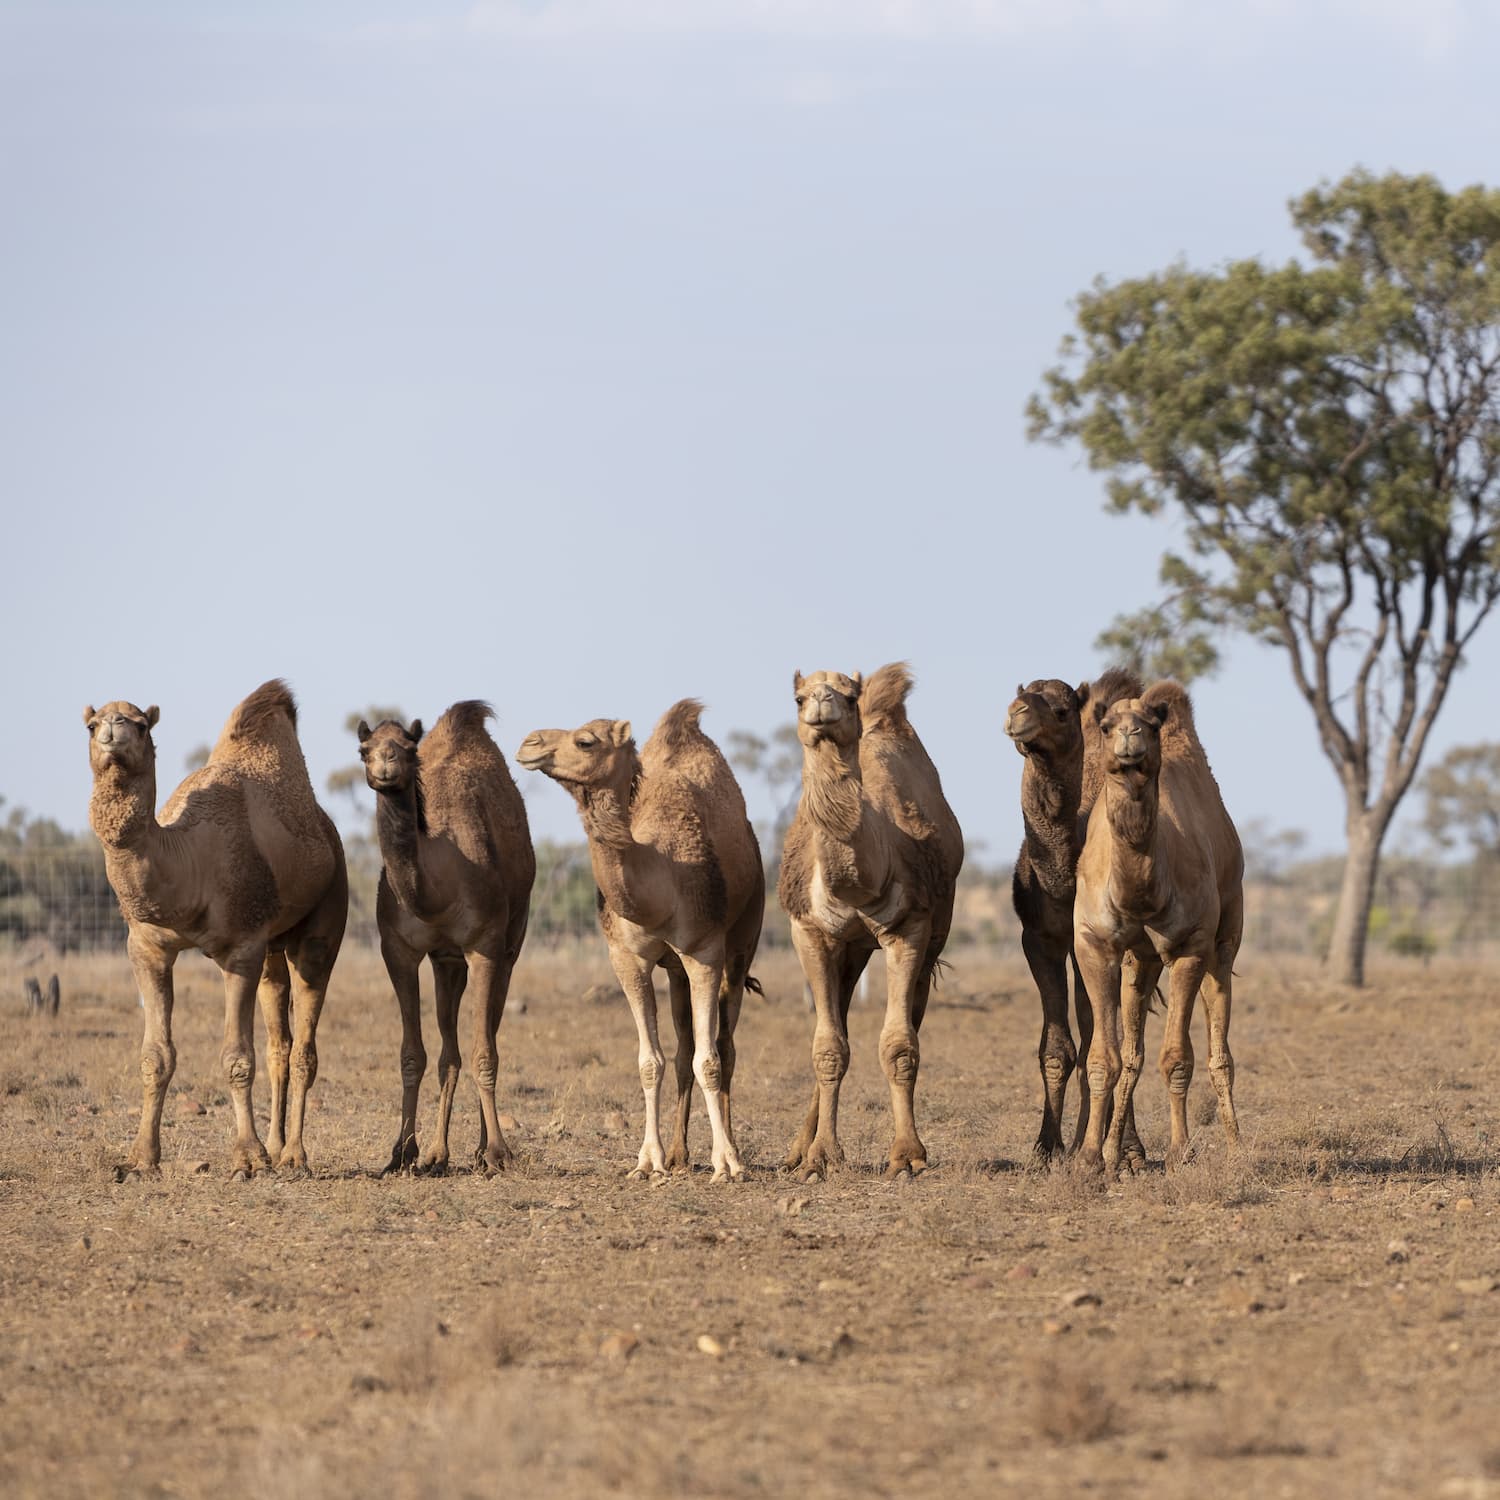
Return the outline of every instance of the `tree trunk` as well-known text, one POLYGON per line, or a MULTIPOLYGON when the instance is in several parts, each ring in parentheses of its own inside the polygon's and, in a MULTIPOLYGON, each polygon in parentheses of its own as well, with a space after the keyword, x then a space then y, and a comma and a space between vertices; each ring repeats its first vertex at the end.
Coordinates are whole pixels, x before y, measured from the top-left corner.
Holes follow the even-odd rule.
POLYGON ((1334 982, 1356 986, 1363 986, 1367 935, 1382 842, 1389 819, 1381 819, 1378 810, 1371 809, 1350 820, 1346 860, 1327 961, 1334 982))

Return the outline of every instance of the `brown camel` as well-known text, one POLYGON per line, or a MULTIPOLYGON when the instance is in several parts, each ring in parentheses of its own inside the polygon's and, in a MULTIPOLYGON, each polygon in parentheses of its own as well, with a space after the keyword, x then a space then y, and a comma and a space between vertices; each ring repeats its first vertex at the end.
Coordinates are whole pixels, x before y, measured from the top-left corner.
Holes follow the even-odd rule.
POLYGON ((1170 964, 1166 1026, 1160 1060, 1172 1114, 1168 1165, 1182 1161, 1188 1146, 1186 1098, 1194 1064, 1188 1024, 1201 982, 1211 1041, 1209 1067, 1226 1138, 1237 1146, 1238 1130, 1233 1102, 1233 1061, 1228 1047, 1232 966, 1242 934, 1242 850, 1196 731, 1190 699, 1179 683, 1156 682, 1140 697, 1094 706, 1103 738, 1103 792, 1093 809, 1078 866, 1074 918, 1075 955, 1095 1008, 1095 1028, 1087 1063, 1093 1097, 1106 1098, 1118 1083, 1113 1120, 1104 1109, 1093 1111, 1083 1148, 1084 1161, 1116 1170, 1121 1158, 1121 1128, 1141 1068, 1144 1009, 1164 963, 1170 964), (1122 959, 1133 954, 1136 969, 1122 986, 1122 959))
POLYGON ((212 958, 224 974, 226 1008, 223 1059, 235 1111, 236 1136, 231 1159, 236 1175, 250 1176, 272 1164, 257 1134, 251 1105, 255 1060, 252 1018, 257 986, 266 1029, 272 1093, 268 1145, 278 1167, 307 1170, 302 1138, 306 1096, 317 1074, 316 1027, 347 918, 347 883, 343 851, 336 829, 315 799, 296 733, 296 704, 284 681, 263 684, 234 710, 205 765, 184 779, 156 819, 155 705, 144 711, 123 700, 84 710, 93 780, 90 821, 104 848, 107 874, 129 928, 128 953, 146 1014, 142 1054, 143 1110, 136 1140, 116 1176, 159 1170, 161 1111, 177 1057, 172 1039, 173 965, 180 951, 197 948, 212 958))
POLYGON ((936 967, 950 929, 956 879, 964 856, 961 830, 942 793, 938 774, 907 717, 905 701, 914 681, 904 662, 876 670, 867 684, 834 671, 794 676, 799 738, 804 748, 802 797, 786 840, 778 891, 817 1011, 812 1053, 815 1087, 810 1111, 783 1164, 811 1180, 844 1159, 837 1133, 838 1092, 849 1062, 847 1015, 855 985, 877 946, 885 952, 889 995, 878 1051, 890 1088, 895 1131, 885 1175, 916 1174, 927 1167, 927 1152, 917 1133, 913 1104, 919 1064, 918 1037, 936 967))
POLYGON ((573 731, 540 730, 526 736, 517 755, 519 763, 562 784, 575 799, 588 840, 600 903, 600 919, 614 968, 636 1019, 646 1120, 643 1144, 632 1176, 645 1177, 688 1166, 687 1129, 692 1077, 696 1075, 711 1126, 714 1181, 740 1177, 745 1172, 733 1135, 731 1088, 735 1065, 734 1035, 745 988, 759 989, 748 973, 759 939, 765 900, 760 852, 739 787, 723 755, 698 725, 703 705, 689 698, 669 708, 638 755, 628 722, 596 719, 573 731), (663 1154, 658 1115, 664 1061, 658 1038, 653 968, 666 969, 677 1039, 678 1114, 672 1152, 663 1154))
POLYGON ((496 1105, 497 1039, 511 976, 526 933, 535 863, 524 804, 500 751, 484 727, 493 710, 483 702, 465 700, 447 709, 424 739, 420 719, 408 728, 386 719, 373 730, 362 720, 357 730, 367 783, 377 794, 377 832, 384 861, 376 899, 381 948, 403 1021, 401 1127, 386 1172, 407 1168, 442 1173, 449 1162, 449 1123, 461 1066, 457 1027, 461 999, 471 974, 480 1000, 473 1027, 474 1076, 482 1114, 475 1169, 490 1176, 514 1159, 500 1129, 496 1105), (417 1102, 427 1060, 422 1038, 419 969, 424 955, 432 963, 441 1046, 435 1140, 419 1161, 416 1133, 417 1102))
MULTIPOLYGON (((1043 1018, 1039 1055, 1044 1094, 1042 1123, 1033 1154, 1044 1162, 1063 1152, 1063 1110, 1068 1082, 1080 1053, 1087 1055, 1093 1029, 1092 1006, 1074 961, 1074 1005, 1080 1037, 1076 1050, 1069 1026, 1067 971, 1072 960, 1075 871, 1090 811, 1102 784, 1102 748, 1096 719, 1081 712, 1091 701, 1108 703, 1139 695, 1142 685, 1133 674, 1111 667, 1093 684, 1084 682, 1076 689, 1057 679, 1037 680, 1019 687, 1007 713, 1005 731, 1026 761, 1020 786, 1025 837, 1014 868, 1012 900, 1022 926, 1023 948, 1042 1002, 1043 1018)), ((1086 1070, 1079 1073, 1080 1108, 1071 1150, 1077 1152, 1086 1132, 1091 1105, 1086 1070)), ((1145 1162, 1131 1112, 1123 1131, 1124 1150, 1137 1164, 1145 1162)))

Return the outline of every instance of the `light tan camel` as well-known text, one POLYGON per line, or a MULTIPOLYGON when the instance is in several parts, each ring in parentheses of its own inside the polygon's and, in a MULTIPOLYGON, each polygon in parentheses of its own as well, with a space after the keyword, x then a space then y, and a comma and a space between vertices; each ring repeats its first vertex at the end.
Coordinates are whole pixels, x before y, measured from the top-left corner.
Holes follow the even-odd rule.
POLYGON ((272 1088, 268 1144, 278 1167, 307 1170, 302 1138, 306 1096, 317 1074, 316 1028, 347 918, 347 881, 342 846, 333 824, 315 800, 296 732, 296 704, 284 681, 263 684, 233 711, 205 766, 182 781, 156 820, 156 753, 150 732, 159 714, 120 700, 85 712, 94 785, 89 819, 104 848, 107 874, 129 928, 128 952, 146 1016, 142 1054, 143 1106, 138 1135, 116 1176, 159 1170, 161 1109, 177 1058, 172 1039, 173 965, 180 951, 197 948, 214 960, 224 974, 226 1009, 223 1057, 237 1122, 232 1162, 236 1175, 250 1176, 272 1164, 255 1128, 251 1097, 255 1068, 253 1008, 258 984, 272 1088))
POLYGON ((376 897, 381 950, 403 1016, 401 1128, 386 1172, 414 1167, 423 1172, 444 1173, 449 1162, 449 1123, 461 1066, 457 1027, 461 999, 471 976, 479 999, 473 1027, 474 1078, 482 1115, 475 1169, 488 1176, 514 1159, 501 1131, 496 1107, 497 1039, 511 976, 526 933, 535 862, 523 800, 484 722, 493 712, 485 702, 465 701, 450 706, 424 738, 420 719, 405 728, 395 720, 383 720, 373 731, 362 719, 357 731, 367 782, 377 795, 377 832, 384 864, 376 897), (438 1068, 440 1090, 434 1141, 419 1159, 415 1130, 418 1099, 427 1059, 422 1038, 419 969, 424 955, 432 964, 441 1047, 438 1068))
POLYGON ((812 1056, 815 1085, 810 1111, 783 1164, 811 1180, 844 1159, 837 1133, 838 1092, 850 1060, 846 1018, 855 985, 877 946, 886 956, 889 997, 878 1052, 889 1084, 895 1127, 886 1176, 924 1171, 928 1157, 914 1121, 914 1096, 919 1064, 918 1037, 936 967, 950 929, 955 886, 963 855, 962 832, 943 795, 938 774, 908 719, 904 702, 914 682, 905 663, 881 667, 866 683, 833 671, 794 676, 799 738, 804 748, 802 797, 785 843, 778 891, 817 1011, 812 1056))
MULTIPOLYGON (((1079 1056, 1088 1052, 1093 1030, 1093 1009, 1072 955, 1075 872, 1090 811, 1103 782, 1101 737, 1095 717, 1082 711, 1091 703, 1138 697, 1142 685, 1133 674, 1111 667, 1094 683, 1083 682, 1075 689, 1059 679, 1037 680, 1019 687, 1006 715, 1005 730, 1025 760, 1020 789, 1025 837, 1014 868, 1012 900, 1022 926, 1023 949, 1042 1002, 1043 1020, 1039 1056, 1044 1095, 1042 1121, 1033 1156, 1046 1162, 1063 1152, 1063 1112, 1067 1086, 1079 1056), (1080 1038, 1076 1050, 1068 1021, 1068 969, 1071 961, 1074 979, 1073 996, 1080 1038)), ((1079 1111, 1071 1151, 1076 1152, 1084 1140, 1091 1108, 1086 1068, 1079 1072, 1079 1111)), ((1127 1157, 1143 1165, 1145 1154, 1134 1126, 1133 1109, 1123 1128, 1123 1148, 1127 1157)))
POLYGON ((734 1033, 746 987, 759 990, 749 973, 763 921, 764 877, 760 854, 739 786, 721 752, 699 727, 702 704, 685 699, 667 711, 638 756, 628 722, 597 719, 571 731, 542 729, 527 736, 518 753, 519 764, 550 776, 573 795, 586 833, 600 899, 600 918, 613 965, 636 1019, 646 1118, 644 1141, 632 1176, 644 1177, 687 1165, 687 1124, 693 1074, 703 1093, 712 1135, 714 1181, 741 1177, 744 1169, 733 1135, 731 1088, 735 1064, 734 1033), (659 1092, 664 1062, 658 1038, 653 970, 658 965, 667 971, 677 1038, 678 1117, 672 1153, 664 1155, 659 1128, 659 1092))
POLYGON ((1095 1028, 1087 1063, 1093 1097, 1103 1099, 1119 1084, 1112 1121, 1101 1108, 1093 1111, 1083 1149, 1084 1161, 1116 1170, 1121 1158, 1121 1128, 1141 1068, 1144 1013, 1164 962, 1169 965, 1168 1008, 1160 1065, 1167 1086, 1172 1119, 1168 1165, 1182 1161, 1188 1146, 1186 1098, 1194 1064, 1189 1025, 1200 982, 1209 1024, 1209 1068, 1226 1137, 1235 1146, 1239 1136, 1232 1095, 1234 1066, 1228 1043, 1232 966, 1242 934, 1242 850, 1196 732, 1190 700, 1180 684, 1166 680, 1152 685, 1140 698, 1095 705, 1103 740, 1104 789, 1092 812, 1078 866, 1074 918, 1075 954, 1095 1010, 1095 1028), (1122 959, 1134 955, 1135 973, 1122 986, 1122 959))

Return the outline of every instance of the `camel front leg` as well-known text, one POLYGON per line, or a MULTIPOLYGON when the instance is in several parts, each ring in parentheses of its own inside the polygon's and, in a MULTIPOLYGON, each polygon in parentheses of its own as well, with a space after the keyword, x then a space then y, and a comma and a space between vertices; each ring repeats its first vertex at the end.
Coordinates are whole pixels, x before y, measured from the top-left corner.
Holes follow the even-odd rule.
POLYGON ((1228 1045, 1231 1005, 1231 967, 1233 958, 1231 954, 1219 958, 1214 969, 1205 973, 1202 982, 1202 991, 1209 1034, 1209 1072, 1217 1097, 1220 1122, 1230 1149, 1238 1149, 1241 1140, 1233 1101, 1234 1061, 1228 1045))
POLYGON ((1189 1148, 1187 1098, 1194 1068, 1194 1056, 1190 1033, 1190 1025, 1195 999, 1206 968, 1201 955, 1182 955, 1173 961, 1168 984, 1168 1007, 1159 1066, 1167 1087, 1170 1113, 1171 1133, 1166 1162, 1169 1171, 1186 1160, 1189 1148))
POLYGON ((259 947, 233 954, 222 963, 225 989, 225 1028, 221 1057, 234 1109, 236 1134, 231 1156, 232 1176, 245 1179, 271 1168, 270 1158, 258 1135, 254 1120, 252 1095, 255 1067, 253 1020, 256 991, 264 965, 265 949, 259 947))
POLYGON ((927 1150, 918 1136, 914 1112, 914 1098, 920 1060, 915 1008, 919 969, 926 951, 928 934, 925 928, 914 933, 889 934, 881 940, 886 959, 888 987, 886 1014, 879 1041, 879 1056, 889 1084, 895 1130, 885 1174, 886 1179, 921 1173, 927 1166, 927 1150))
POLYGON ((664 1070, 664 1059, 658 1038, 656 993, 652 979, 653 962, 629 951, 611 946, 611 963, 632 1010, 638 1033, 638 1064, 645 1105, 645 1132, 637 1164, 628 1174, 632 1178, 642 1179, 666 1174, 666 1163, 660 1134, 659 1113, 660 1086, 664 1070))
POLYGON ((474 1076, 481 1109, 481 1137, 475 1167, 486 1176, 493 1176, 513 1163, 514 1155, 504 1137, 499 1124, 496 1100, 498 1069, 497 1036, 508 994, 512 965, 507 953, 489 955, 477 952, 469 954, 469 965, 473 978, 477 1001, 473 1037, 474 1076))
POLYGON ((1094 1026, 1093 1007, 1077 959, 1070 952, 1073 981, 1074 1007, 1078 1028, 1077 1058, 1084 1060, 1084 1065, 1077 1069, 1079 1108, 1073 1140, 1068 1150, 1068 1156, 1076 1155, 1081 1148, 1087 1132, 1091 1110, 1091 1096, 1086 1061, 1091 1046, 1094 1026))
POLYGON ((1092 1104, 1082 1142, 1081 1159, 1086 1167, 1103 1168, 1105 1133, 1111 1114, 1107 1107, 1121 1073, 1120 1020, 1121 994, 1120 958, 1111 946, 1085 930, 1075 931, 1075 955, 1093 1011, 1093 1029, 1087 1056, 1087 1071, 1092 1104))
POLYGON ((1139 964, 1122 973, 1120 1017, 1121 1069, 1103 1152, 1106 1171, 1115 1176, 1123 1163, 1132 1174, 1139 1164, 1125 1144, 1127 1130, 1134 1134, 1133 1096, 1142 1066, 1144 1028, 1148 990, 1143 990, 1139 982, 1139 964))
POLYGON ((800 1133, 789 1149, 783 1163, 786 1169, 800 1173, 807 1182, 826 1176, 829 1166, 841 1163, 844 1158, 836 1130, 840 1087, 848 1068, 849 1054, 842 981, 842 954, 838 946, 820 928, 795 921, 791 923, 793 940, 806 980, 812 991, 817 1016, 812 1046, 815 1098, 800 1133))
POLYGON ((123 1181, 132 1174, 157 1174, 160 1166, 160 1123, 166 1091, 175 1071, 176 1055, 171 1029, 174 995, 172 970, 175 954, 158 948, 131 933, 127 946, 136 986, 144 1004, 144 1024, 140 1066, 143 1093, 141 1117, 135 1141, 123 1160, 113 1168, 116 1180, 123 1181))
POLYGON ((1045 1164, 1063 1151, 1062 1119, 1068 1082, 1076 1066, 1077 1054, 1068 1021, 1067 950, 1041 932, 1023 931, 1023 949, 1042 1003, 1043 1023, 1038 1054, 1044 1097, 1041 1127, 1032 1153, 1039 1164, 1045 1164))
POLYGON ((694 1072, 703 1096, 712 1136, 711 1155, 715 1183, 744 1176, 743 1163, 726 1127, 722 1099, 722 1065, 719 1050, 720 1024, 720 997, 724 971, 723 954, 710 953, 706 955, 681 955, 691 989, 694 1047, 694 1072))
POLYGON ((666 1166, 669 1171, 684 1171, 690 1168, 688 1133, 693 1083, 693 1033, 691 991, 686 972, 675 954, 666 954, 661 965, 668 977, 670 1007, 676 1041, 674 1064, 677 1104, 672 1143, 666 1154, 666 1166))
POLYGON ((416 1172, 442 1175, 446 1173, 450 1159, 449 1136, 453 1104, 461 1072, 462 1060, 458 1037, 458 1021, 461 1000, 468 980, 468 967, 462 953, 450 950, 429 955, 434 977, 435 1012, 440 1038, 440 1050, 437 1069, 439 1090, 432 1137, 426 1150, 419 1154, 416 1172))
POLYGON ((257 997, 266 1031, 267 1045, 266 1065, 269 1078, 271 1099, 266 1146, 274 1162, 285 1145, 287 1094, 291 1045, 291 980, 285 952, 269 952, 266 957, 257 991, 257 997))
POLYGON ((743 1004, 744 992, 744 967, 741 963, 738 980, 734 977, 730 968, 726 967, 720 995, 718 1048, 721 1066, 721 1088, 725 1129, 731 1143, 737 1147, 733 1127, 732 1087, 737 1059, 735 1034, 743 1004))
POLYGON ((428 1062, 422 1035, 420 989, 420 964, 422 955, 391 933, 381 934, 381 952, 399 1007, 402 1025, 400 1064, 402 1087, 401 1120, 397 1139, 389 1161, 380 1176, 411 1169, 418 1159, 417 1128, 417 1110, 421 1085, 428 1062))

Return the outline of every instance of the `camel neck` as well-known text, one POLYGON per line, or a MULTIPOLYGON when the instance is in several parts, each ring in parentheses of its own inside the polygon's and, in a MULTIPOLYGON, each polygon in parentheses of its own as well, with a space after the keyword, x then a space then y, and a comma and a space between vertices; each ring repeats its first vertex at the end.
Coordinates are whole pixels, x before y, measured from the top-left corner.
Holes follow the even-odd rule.
POLYGON ((627 799, 613 786, 598 786, 579 791, 577 799, 581 817, 589 843, 592 867, 598 887, 610 909, 628 921, 651 929, 660 918, 653 896, 658 893, 664 871, 664 859, 654 846, 637 841, 631 830, 627 799))
POLYGON ((1138 789, 1132 789, 1114 775, 1106 778, 1103 794, 1111 831, 1112 863, 1115 884, 1120 895, 1133 894, 1141 898, 1133 904, 1151 906, 1157 874, 1156 841, 1159 798, 1159 780, 1153 776, 1138 789))
POLYGON ((428 909, 430 893, 422 866, 422 845, 424 836, 419 815, 418 792, 415 782, 400 791, 377 791, 377 835, 387 879, 394 894, 403 907, 420 917, 428 909))
POLYGON ((1027 853, 1033 869, 1047 887, 1072 886, 1081 842, 1079 824, 1082 784, 1082 757, 1080 749, 1058 761, 1034 750, 1026 758, 1022 781, 1021 798, 1027 853))
POLYGON ((863 788, 858 756, 858 741, 847 748, 825 739, 804 748, 802 805, 814 827, 827 836, 842 842, 853 841, 860 828, 864 805, 863 788))
POLYGON ((146 853, 158 829, 154 812, 156 787, 154 771, 152 767, 132 777, 117 767, 110 767, 95 775, 89 815, 90 825, 108 852, 146 853))

